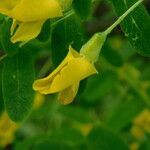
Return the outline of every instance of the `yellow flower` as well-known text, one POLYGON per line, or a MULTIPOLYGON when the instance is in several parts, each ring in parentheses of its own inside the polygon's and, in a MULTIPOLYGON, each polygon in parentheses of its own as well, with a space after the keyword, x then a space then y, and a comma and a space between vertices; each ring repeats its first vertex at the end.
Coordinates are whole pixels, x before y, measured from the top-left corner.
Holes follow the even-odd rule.
POLYGON ((79 82, 85 78, 93 74, 97 73, 97 71, 92 63, 90 62, 82 55, 81 55, 73 49, 70 46, 69 51, 69 53, 68 54, 62 63, 48 76, 42 79, 40 79, 34 82, 33 87, 34 90, 39 92, 42 94, 48 94, 60 92, 59 96, 59 100, 61 104, 68 104, 72 102, 77 93, 79 86, 79 82))
POLYGON ((138 150, 139 148, 139 144, 137 143, 133 143, 131 144, 130 145, 130 150, 138 150))
POLYGON ((147 132, 150 133, 150 110, 149 109, 145 109, 134 119, 133 123, 137 126, 138 126, 147 132))
POLYGON ((19 125, 11 121, 6 113, 4 112, 0 118, 0 146, 6 146, 6 145, 11 143, 14 139, 14 134, 17 129, 19 126, 19 125))
POLYGON ((133 126, 131 129, 131 132, 132 136, 138 139, 143 139, 144 138, 144 134, 145 134, 143 130, 141 128, 137 126, 133 126))
POLYGON ((58 17, 62 16, 62 9, 58 1, 56 0, 1 0, 0 3, 0 13, 4 14, 10 17, 11 18, 13 18, 13 23, 11 29, 11 34, 13 35, 11 39, 12 42, 14 43, 19 41, 24 42, 26 42, 37 37, 40 32, 43 25, 46 20, 50 18, 58 17), (17 31, 16 29, 17 27, 17 31))

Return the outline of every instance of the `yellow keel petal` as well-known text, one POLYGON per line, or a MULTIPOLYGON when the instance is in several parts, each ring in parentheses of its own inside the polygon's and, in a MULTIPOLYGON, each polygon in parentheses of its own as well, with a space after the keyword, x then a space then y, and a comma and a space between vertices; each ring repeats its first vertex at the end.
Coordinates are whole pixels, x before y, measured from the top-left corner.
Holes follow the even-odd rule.
POLYGON ((71 103, 71 101, 72 103, 78 91, 79 86, 79 82, 65 89, 61 92, 60 92, 59 96, 59 100, 60 104, 66 105, 71 103))

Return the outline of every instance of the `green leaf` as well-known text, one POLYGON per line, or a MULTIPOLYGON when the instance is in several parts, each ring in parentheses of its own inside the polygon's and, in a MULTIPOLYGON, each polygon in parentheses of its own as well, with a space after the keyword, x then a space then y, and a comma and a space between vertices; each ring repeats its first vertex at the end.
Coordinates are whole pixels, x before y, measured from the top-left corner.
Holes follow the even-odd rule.
POLYGON ((50 26, 51 24, 50 20, 47 20, 44 24, 42 28, 42 30, 38 36, 37 38, 42 42, 44 42, 48 40, 50 36, 51 28, 50 26))
POLYGON ((1 114, 2 113, 4 109, 4 105, 2 91, 2 69, 3 65, 1 63, 0 66, 0 116, 1 114))
POLYGON ((10 19, 5 19, 3 22, 3 23, 0 29, 0 41, 2 45, 4 51, 9 55, 13 55, 17 53, 18 51, 18 43, 14 44, 10 41, 11 36, 10 35, 10 29, 12 22, 12 20, 10 19))
POLYGON ((74 0, 73 3, 73 7, 75 11, 81 19, 88 19, 86 18, 90 15, 91 11, 91 8, 92 0, 74 0))
POLYGON ((134 117, 135 117, 143 110, 146 105, 144 102, 136 97, 134 99, 127 101, 119 105, 108 119, 107 118, 106 125, 110 128, 115 132, 119 132, 122 129, 129 125, 132 121, 134 117))
POLYGON ((3 21, 4 17, 4 15, 2 14, 0 14, 0 21, 3 21))
POLYGON ((94 128, 91 132, 88 137, 89 146, 89 150, 99 150, 97 149, 106 150, 129 150, 128 146, 123 142, 125 141, 122 141, 122 139, 118 137, 118 136, 104 128, 100 127, 95 127, 97 128, 94 128))
MULTIPOLYGON (((150 23, 150 18, 149 14, 145 8, 145 7, 141 5, 129 15, 121 24, 122 29, 125 35, 129 39, 130 43, 134 46, 137 51, 138 52, 143 55, 146 56, 150 56, 150 29, 149 31, 150 23)), ((138 1, 136 0, 109 0, 111 1, 118 16, 122 15, 126 10, 136 2, 138 1)))
POLYGON ((80 24, 76 16, 74 15, 70 17, 61 22, 58 23, 55 27, 52 34, 52 40, 51 44, 52 48, 52 56, 53 62, 55 66, 58 66, 60 63, 64 58, 67 54, 69 49, 69 45, 72 45, 75 50, 79 50, 81 47, 83 43, 83 32, 81 28, 80 24))
POLYGON ((33 95, 32 85, 34 80, 34 70, 33 66, 32 57, 29 55, 32 54, 28 51, 24 52, 25 50, 20 49, 20 52, 16 55, 12 57, 8 57, 5 61, 4 64, 3 75, 3 79, 2 84, 4 101, 7 112, 11 119, 15 121, 21 121, 25 119, 28 115, 30 112, 32 107, 33 95))
MULTIPOLYGON (((0 115, 1 115, 4 109, 4 104, 3 99, 0 99, 0 115)), ((2 97, 2 96, 1 95, 1 97, 2 97)))

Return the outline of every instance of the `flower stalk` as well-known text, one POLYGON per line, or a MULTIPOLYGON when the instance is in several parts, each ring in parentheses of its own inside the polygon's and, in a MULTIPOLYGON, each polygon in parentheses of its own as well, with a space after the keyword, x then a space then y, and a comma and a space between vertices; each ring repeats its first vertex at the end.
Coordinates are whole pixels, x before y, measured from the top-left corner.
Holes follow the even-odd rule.
POLYGON ((4 55, 0 57, 0 62, 4 60, 7 56, 7 54, 4 54, 4 55))
POLYGON ((119 25, 125 18, 126 17, 138 6, 144 1, 142 0, 140 0, 138 1, 126 11, 123 15, 119 17, 115 23, 114 23, 107 29, 103 32, 101 32, 94 34, 90 40, 84 45, 83 46, 81 49, 80 54, 84 56, 93 64, 98 60, 100 52, 105 42, 107 37, 117 25, 119 25))
POLYGON ((140 4, 145 0, 140 0, 138 1, 127 10, 123 15, 119 17, 115 23, 114 23, 105 31, 103 32, 107 35, 110 34, 114 28, 120 24, 132 11, 138 6, 140 5, 138 4, 140 4))

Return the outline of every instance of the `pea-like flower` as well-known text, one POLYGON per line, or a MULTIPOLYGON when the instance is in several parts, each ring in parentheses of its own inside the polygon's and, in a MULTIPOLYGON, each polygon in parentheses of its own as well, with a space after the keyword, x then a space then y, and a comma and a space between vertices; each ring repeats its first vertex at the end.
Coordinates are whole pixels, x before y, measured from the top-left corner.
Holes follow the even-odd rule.
POLYGON ((77 93, 79 86, 80 81, 89 76, 93 74, 97 73, 97 71, 93 64, 89 61, 82 55, 80 54, 72 48, 70 46, 69 51, 66 57, 62 62, 51 74, 46 77, 42 79, 40 79, 34 82, 33 87, 34 90, 39 92, 42 94, 50 94, 59 92, 59 101, 60 103, 65 105, 71 103, 75 97, 77 93))
POLYGON ((11 29, 11 34, 12 36, 11 41, 14 43, 19 42, 17 41, 26 42, 37 37, 40 32, 43 25, 46 20, 50 18, 53 18, 62 16, 62 9, 59 2, 56 0, 0 0, 0 13, 1 13, 12 18, 13 18, 13 23, 11 29))
POLYGON ((59 92, 59 99, 60 103, 64 104, 68 104, 72 102, 76 95, 78 90, 80 81, 84 79, 93 74, 97 73, 97 71, 95 67, 94 68, 94 63, 98 60, 101 49, 106 39, 108 34, 121 22, 124 18, 138 6, 143 0, 139 0, 132 6, 121 16, 119 18, 115 23, 106 30, 103 32, 98 33, 94 34, 90 40, 81 47, 80 53, 76 52, 75 50, 70 47, 68 54, 61 64, 49 75, 46 77, 42 79, 40 79, 34 82, 33 87, 34 90, 39 92, 42 94, 50 94, 59 92))

